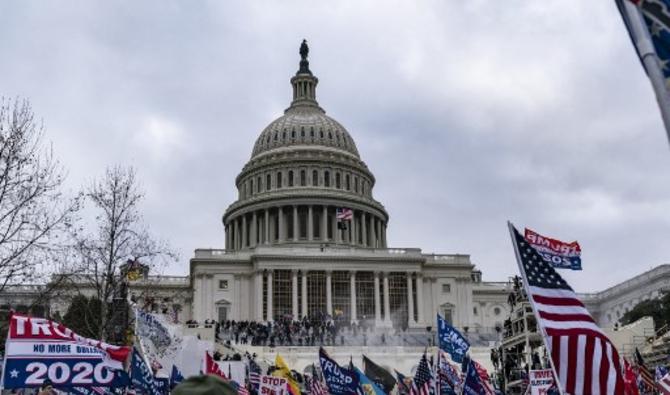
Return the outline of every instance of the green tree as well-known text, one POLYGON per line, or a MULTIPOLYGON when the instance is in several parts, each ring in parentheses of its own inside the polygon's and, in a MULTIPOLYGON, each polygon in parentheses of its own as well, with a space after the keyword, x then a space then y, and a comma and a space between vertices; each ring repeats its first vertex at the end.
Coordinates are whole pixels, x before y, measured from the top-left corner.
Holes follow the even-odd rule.
POLYGON ((79 335, 91 338, 97 338, 100 332, 102 303, 98 298, 94 297, 88 298, 81 294, 73 297, 70 305, 66 313, 63 318, 63 324, 79 335))
POLYGON ((632 309, 624 314, 620 320, 623 325, 626 325, 634 322, 645 316, 651 316, 654 320, 656 330, 658 330, 664 326, 670 324, 670 293, 665 293, 657 299, 646 300, 639 303, 632 309))

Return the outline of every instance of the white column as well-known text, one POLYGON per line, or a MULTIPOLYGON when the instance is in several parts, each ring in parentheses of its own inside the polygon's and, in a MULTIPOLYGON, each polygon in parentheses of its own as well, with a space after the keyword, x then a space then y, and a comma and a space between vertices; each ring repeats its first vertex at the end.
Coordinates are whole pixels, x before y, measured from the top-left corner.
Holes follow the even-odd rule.
POLYGON ((242 234, 241 241, 242 239, 242 244, 241 248, 246 248, 248 245, 248 236, 247 238, 248 233, 247 231, 248 227, 246 214, 245 213, 242 217, 242 234))
POLYGON ((192 307, 192 316, 195 321, 202 322, 202 292, 201 275, 195 273, 194 278, 194 291, 192 307))
POLYGON ((293 241, 298 241, 299 239, 299 231, 298 210, 298 206, 296 205, 294 206, 293 207, 293 241))
POLYGON ((327 313, 332 316, 333 311, 332 308, 332 271, 328 270, 330 271, 326 271, 326 286, 327 308, 327 313))
POLYGON ((356 283, 356 271, 350 271, 350 296, 351 310, 350 308, 351 314, 351 322, 357 322, 357 306, 356 283))
POLYGON ((336 211, 333 216, 332 229, 334 239, 336 243, 341 243, 342 241, 342 233, 339 228, 338 230, 337 223, 337 217, 336 211))
POLYGON ((302 289, 302 317, 307 316, 308 311, 307 300, 308 302, 307 295, 307 273, 304 269, 302 272, 302 285, 301 283, 302 289))
POLYGON ((349 239, 350 244, 356 245, 358 243, 356 224, 356 213, 354 209, 352 219, 350 222, 350 241, 349 239))
POLYGON ((205 304, 206 308, 205 310, 207 319, 213 319, 212 310, 213 310, 212 301, 213 297, 212 292, 212 276, 208 274, 204 277, 205 283, 205 288, 206 292, 205 295, 205 299, 206 303, 205 304))
POLYGON ((380 291, 379 289, 380 285, 380 272, 374 272, 374 292, 375 314, 375 325, 378 326, 381 324, 381 307, 380 302, 381 304, 380 291))
POLYGON ((366 223, 367 215, 364 211, 361 214, 361 225, 362 245, 365 247, 369 246, 368 245, 368 236, 366 223))
POLYGON ((251 247, 255 247, 258 243, 258 220, 256 211, 254 211, 252 215, 251 236, 251 240, 250 245, 251 247))
POLYGON ((278 232, 279 230, 278 240, 280 243, 285 241, 286 236, 286 232, 284 226, 285 226, 284 222, 283 207, 278 207, 278 232))
POLYGON ((262 322, 264 317, 262 315, 263 311, 263 300, 262 302, 263 294, 263 274, 260 270, 255 273, 256 302, 256 311, 255 316, 257 321, 262 322))
POLYGON ((383 280, 384 302, 384 319, 386 326, 390 326, 391 322, 390 311, 389 284, 388 273, 384 271, 383 276, 383 280))
POLYGON ((372 247, 375 248, 379 248, 380 246, 377 240, 377 226, 378 222, 375 216, 372 216, 370 220, 370 242, 372 247))
POLYGON ((314 238, 314 231, 313 222, 314 224, 313 217, 313 206, 309 204, 308 208, 307 229, 307 236, 309 241, 312 241, 314 238))
POLYGON ((266 316, 267 321, 273 321, 273 270, 269 268, 267 275, 267 318, 266 316))
POLYGON ((414 319, 414 301, 413 294, 412 277, 412 273, 408 271, 407 276, 407 291, 408 297, 407 295, 408 305, 408 322, 411 324, 416 322, 414 319))
POLYGON ((241 238, 240 223, 239 218, 238 218, 234 220, 234 227, 235 235, 234 239, 235 249, 238 250, 241 248, 241 238))
POLYGON ((327 206, 323 205, 323 211, 321 221, 321 240, 326 241, 328 240, 327 233, 328 210, 327 206))
POLYGON ((424 300, 423 281, 423 277, 422 273, 417 273, 416 279, 417 293, 417 298, 418 320, 418 324, 425 324, 424 312, 424 300))
POLYGON ((264 239, 265 244, 269 244, 270 242, 270 215, 269 217, 270 212, 269 208, 265 210, 265 230, 264 228, 265 234, 265 241, 264 239))
POLYGON ((292 279, 292 313, 294 321, 299 319, 298 308, 298 291, 297 270, 293 270, 291 271, 292 279))

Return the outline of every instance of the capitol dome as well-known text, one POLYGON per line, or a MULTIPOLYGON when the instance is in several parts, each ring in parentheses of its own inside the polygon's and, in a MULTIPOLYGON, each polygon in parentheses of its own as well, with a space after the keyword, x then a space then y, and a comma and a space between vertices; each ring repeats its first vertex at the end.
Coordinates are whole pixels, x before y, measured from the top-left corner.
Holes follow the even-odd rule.
POLYGON ((325 113, 316 100, 316 88, 318 81, 309 68, 307 44, 303 42, 300 49, 301 59, 297 73, 291 79, 293 99, 283 115, 270 123, 261 133, 254 146, 251 157, 236 179, 239 199, 229 206, 222 218, 226 231, 226 249, 237 250, 252 248, 262 244, 278 245, 304 243, 337 244, 370 248, 382 248, 386 246, 386 230, 388 216, 382 204, 375 200, 372 193, 376 179, 361 159, 354 140, 343 126, 325 113))

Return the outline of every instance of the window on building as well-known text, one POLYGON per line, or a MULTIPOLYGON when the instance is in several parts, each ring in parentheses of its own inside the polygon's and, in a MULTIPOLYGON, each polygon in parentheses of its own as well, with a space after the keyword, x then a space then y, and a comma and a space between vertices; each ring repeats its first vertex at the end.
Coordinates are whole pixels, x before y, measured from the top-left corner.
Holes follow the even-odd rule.
POLYGON ((451 291, 451 284, 442 284, 442 293, 450 293, 451 291))
POLYGON ((374 301, 374 272, 368 272, 358 271, 355 275, 357 314, 359 319, 367 318, 365 319, 371 319, 375 316, 374 301))
POLYGON ((330 172, 328 171, 324 171, 324 186, 326 187, 330 187, 330 172))
POLYGON ((501 309, 499 307, 495 307, 493 311, 495 316, 499 316, 501 313, 501 309))
POLYGON ((254 181, 252 178, 250 181, 250 193, 251 191, 250 195, 253 195, 254 191, 254 181))
POLYGON ((453 325, 452 310, 449 308, 443 310, 443 316, 445 320, 449 325, 453 325))
POLYGON ((226 307, 218 307, 218 318, 219 322, 223 322, 227 321, 228 314, 228 308, 226 307))
POLYGON ((219 280, 219 289, 222 290, 227 290, 228 288, 228 280, 219 280))
POLYGON ((335 175, 335 187, 338 189, 342 188, 341 187, 341 176, 339 172, 338 171, 335 175))
POLYGON ((278 188, 282 188, 282 173, 280 172, 278 172, 276 178, 276 187, 278 188))
POLYGON ((354 190, 357 194, 359 190, 359 182, 358 177, 354 177, 354 190))
POLYGON ((301 170, 300 173, 300 186, 306 186, 306 172, 305 170, 301 170))
POLYGON ((331 280, 332 292, 332 298, 333 312, 336 317, 341 317, 346 322, 350 322, 351 318, 351 298, 350 294, 351 288, 350 283, 349 272, 345 271, 333 271, 331 280))
POLYGON ((345 177, 345 186, 347 191, 349 191, 351 190, 350 179, 350 175, 347 174, 345 177))
POLYGON ((478 314, 478 310, 476 306, 474 306, 473 309, 473 314, 476 315, 478 314))
POLYGON ((312 175, 312 186, 317 186, 319 185, 318 178, 318 172, 317 170, 313 170, 312 175))
POLYGON ((292 170, 291 169, 288 173, 288 185, 289 187, 293 187, 294 183, 294 175, 292 170))
POLYGON ((261 176, 257 177, 257 184, 256 182, 257 188, 257 193, 260 193, 261 191, 261 177, 259 177, 261 176))
POLYGON ((274 319, 279 319, 292 314, 292 278, 290 270, 274 270, 273 275, 273 311, 274 319))
POLYGON ((271 175, 269 174, 267 174, 266 179, 266 183, 265 187, 266 191, 269 191, 271 188, 271 175))
POLYGON ((308 311, 309 316, 314 317, 322 315, 326 313, 326 275, 324 271, 309 271, 307 274, 307 289, 308 311))

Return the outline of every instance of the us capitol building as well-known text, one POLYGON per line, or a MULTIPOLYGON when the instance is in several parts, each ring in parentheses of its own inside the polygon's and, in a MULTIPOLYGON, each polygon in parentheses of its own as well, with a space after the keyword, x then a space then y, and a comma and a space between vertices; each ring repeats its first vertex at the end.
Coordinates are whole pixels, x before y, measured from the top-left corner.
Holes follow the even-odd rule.
MULTIPOLYGON (((292 101, 282 116, 271 122, 256 140, 249 160, 235 180, 239 198, 224 211, 222 220, 225 231, 225 249, 197 249, 190 263, 190 275, 153 277, 130 285, 131 291, 150 295, 162 312, 176 312, 179 321, 232 320, 270 321, 290 316, 294 319, 323 314, 377 327, 416 330, 435 325, 435 314, 440 313, 456 327, 469 329, 471 333, 490 333, 508 317, 510 282, 485 282, 468 255, 423 253, 420 248, 394 248, 387 245, 388 212, 374 196, 375 177, 360 156, 354 139, 340 123, 327 115, 316 99, 318 80, 309 67, 307 46, 303 41, 299 70, 291 79, 292 101)), ((637 302, 659 295, 661 291, 670 289, 670 264, 661 266, 600 293, 581 295, 600 326, 610 326, 637 302)), ((41 285, 10 285, 0 296, 0 309, 28 307, 41 285)), ((52 297, 33 309, 33 314, 65 314, 71 297, 52 297)))
POLYGON ((256 140, 250 159, 235 180, 239 198, 227 208, 222 218, 225 229, 225 250, 197 250, 189 265, 193 289, 192 316, 197 321, 226 319, 268 321, 290 316, 297 319, 318 314, 337 316, 349 321, 370 324, 378 327, 419 328, 434 325, 436 312, 440 312, 458 326, 493 326, 501 324, 506 313, 506 284, 485 284, 467 255, 427 255, 418 248, 392 248, 387 245, 388 212, 374 196, 375 177, 360 156, 354 140, 342 124, 327 115, 317 101, 316 90, 319 81, 309 68, 307 45, 302 43, 299 70, 290 80, 293 99, 283 115, 270 123, 256 140))

